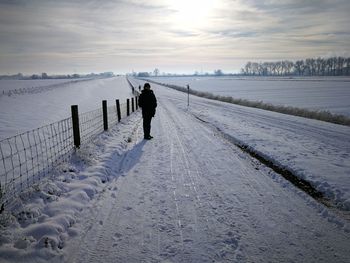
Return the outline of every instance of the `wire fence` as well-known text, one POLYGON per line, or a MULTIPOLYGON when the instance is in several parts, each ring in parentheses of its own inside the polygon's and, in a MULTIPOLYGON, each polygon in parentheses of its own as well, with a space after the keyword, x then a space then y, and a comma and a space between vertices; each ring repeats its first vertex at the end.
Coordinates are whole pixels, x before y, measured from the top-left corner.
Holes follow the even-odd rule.
POLYGON ((2 210, 5 204, 18 193, 26 189, 46 176, 55 165, 66 160, 70 155, 74 149, 72 131, 72 126, 71 117, 57 122, 53 123, 0 141, 0 155, 1 159, 0 168, 0 205, 2 210))
POLYGON ((79 115, 79 123, 80 129, 81 143, 84 144, 91 142, 95 135, 100 133, 103 132, 103 114, 102 109, 97 109, 99 110, 90 111, 79 115))
POLYGON ((85 79, 78 79, 62 82, 63 83, 48 84, 44 86, 25 87, 16 89, 4 90, 3 89, 1 93, 0 91, 0 97, 3 96, 11 96, 25 94, 32 94, 39 93, 59 88, 63 88, 68 86, 68 85, 80 82, 92 80, 92 78, 87 78, 85 79))
MULTIPOLYGON (((52 171, 52 169, 61 163, 68 161, 75 149, 73 125, 73 119, 71 117, 15 136, 0 141, 0 214, 4 208, 16 195, 37 183, 43 178, 48 176, 52 171)), ((96 136, 104 131, 103 109, 96 110, 79 114, 79 125, 81 144, 86 144, 92 141, 96 136)), ((107 107, 107 120, 110 127, 118 123, 118 113, 116 105, 107 107)), ((121 103, 119 113, 121 118, 127 117, 127 103, 121 103)))

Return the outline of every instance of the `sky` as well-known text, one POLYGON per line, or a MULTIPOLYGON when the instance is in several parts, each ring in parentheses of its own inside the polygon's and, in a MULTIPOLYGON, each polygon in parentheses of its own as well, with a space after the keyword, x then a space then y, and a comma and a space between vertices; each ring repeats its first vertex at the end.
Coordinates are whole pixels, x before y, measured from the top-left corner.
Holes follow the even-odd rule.
POLYGON ((0 0, 0 74, 14 74, 20 72, 27 74, 39 73, 58 74, 83 73, 111 71, 115 73, 122 73, 146 71, 150 72, 157 68, 162 72, 182 73, 207 72, 211 73, 216 69, 221 69, 226 73, 239 71, 247 61, 273 61, 285 59, 292 60, 303 59, 311 57, 350 56, 350 0, 175 0, 123 0, 107 1, 79 0, 75 1, 57 0, 0 0))

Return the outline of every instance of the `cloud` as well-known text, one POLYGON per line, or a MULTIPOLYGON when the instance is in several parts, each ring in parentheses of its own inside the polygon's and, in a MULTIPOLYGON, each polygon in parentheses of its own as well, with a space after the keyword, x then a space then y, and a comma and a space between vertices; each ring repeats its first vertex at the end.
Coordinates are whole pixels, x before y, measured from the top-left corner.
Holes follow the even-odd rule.
POLYGON ((293 59, 331 54, 346 54, 350 52, 350 35, 349 24, 350 2, 343 0, 328 1, 324 0, 311 0, 307 1, 295 0, 273 0, 263 1, 257 0, 215 1, 215 5, 210 6, 210 12, 198 16, 177 9, 186 7, 186 3, 199 4, 205 2, 189 0, 182 5, 174 5, 172 0, 140 1, 135 0, 95 1, 56 1, 52 0, 44 1, 35 0, 29 1, 0 1, 0 73, 12 72, 49 71, 69 72, 73 70, 82 71, 98 71, 102 69, 125 72, 132 68, 142 70, 150 70, 154 67, 165 67, 169 71, 176 68, 191 68, 196 71, 199 64, 207 63, 203 66, 209 68, 222 64, 226 66, 225 70, 237 70, 244 60, 258 60, 293 59))

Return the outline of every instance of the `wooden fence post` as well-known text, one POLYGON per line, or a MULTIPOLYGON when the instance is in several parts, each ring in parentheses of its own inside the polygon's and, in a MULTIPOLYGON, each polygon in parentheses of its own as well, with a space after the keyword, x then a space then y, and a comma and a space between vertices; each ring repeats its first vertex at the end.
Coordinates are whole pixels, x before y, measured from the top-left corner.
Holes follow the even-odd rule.
POLYGON ((134 104, 134 99, 132 96, 131 100, 132 104, 132 112, 136 111, 135 110, 135 106, 134 108, 135 102, 134 104))
POLYGON ((130 114, 130 99, 127 99, 127 116, 131 115, 130 114))
POLYGON ((103 117, 103 122, 105 132, 107 129, 108 131, 108 121, 107 106, 107 101, 105 100, 102 101, 103 117))
POLYGON ((71 105, 72 123, 73 132, 74 146, 77 148, 79 148, 81 143, 80 136, 79 119, 78 109, 78 105, 71 105))
POLYGON ((121 116, 120 105, 119 99, 117 99, 116 102, 117 114, 118 118, 118 122, 122 121, 121 120, 121 116))
POLYGON ((189 96, 190 92, 189 94, 190 90, 190 89, 189 85, 187 85, 188 97, 188 105, 187 105, 189 108, 189 96))

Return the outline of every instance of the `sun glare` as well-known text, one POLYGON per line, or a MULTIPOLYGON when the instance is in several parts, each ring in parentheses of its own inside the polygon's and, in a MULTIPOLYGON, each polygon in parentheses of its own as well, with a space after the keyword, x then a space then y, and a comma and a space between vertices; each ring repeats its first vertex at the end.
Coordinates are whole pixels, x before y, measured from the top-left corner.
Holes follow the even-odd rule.
POLYGON ((170 6, 175 12, 173 19, 173 22, 182 27, 200 27, 206 25, 214 7, 217 1, 209 0, 170 0, 170 6))

